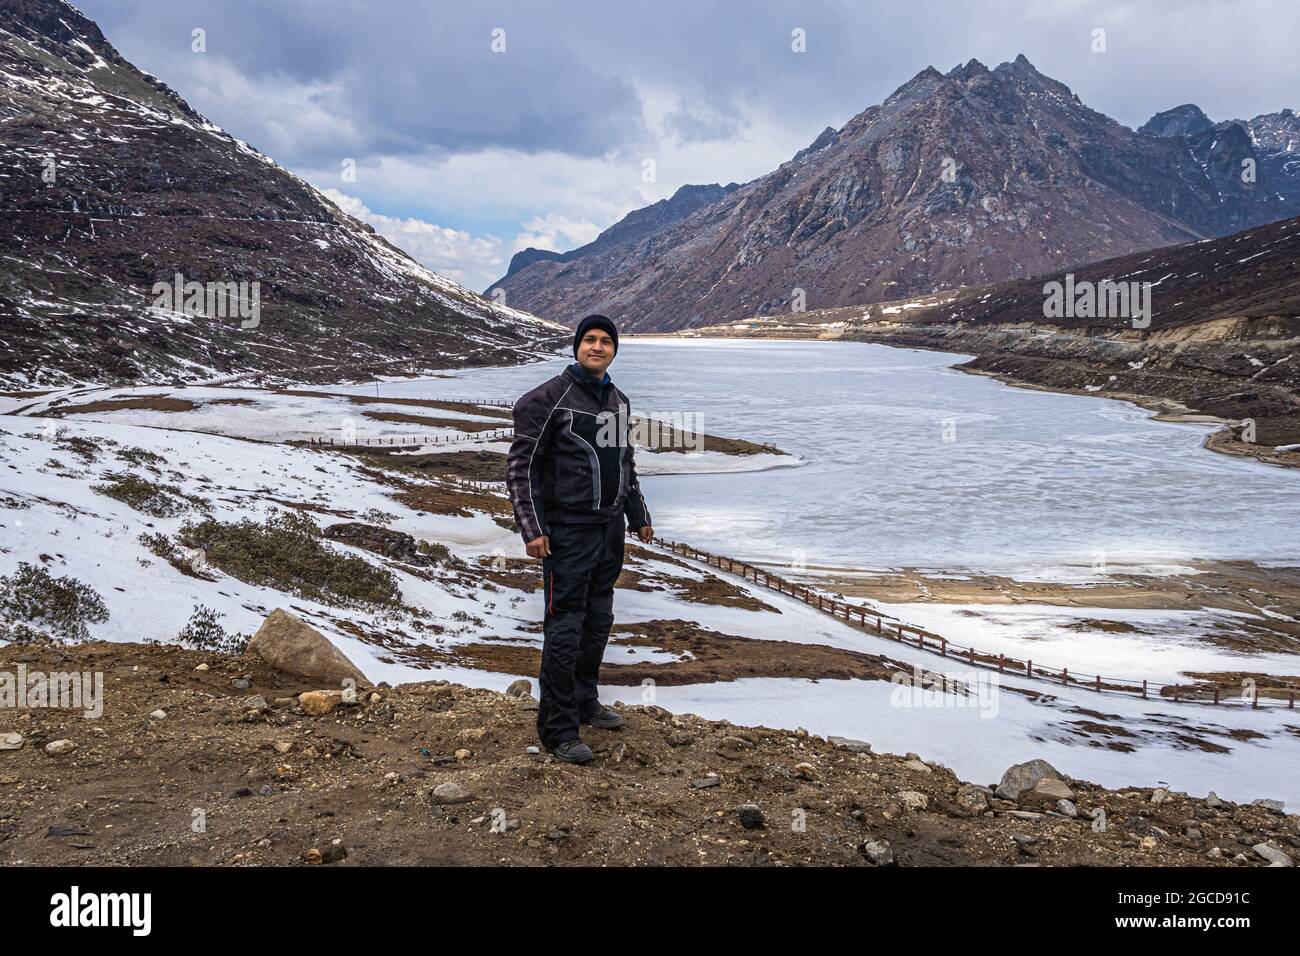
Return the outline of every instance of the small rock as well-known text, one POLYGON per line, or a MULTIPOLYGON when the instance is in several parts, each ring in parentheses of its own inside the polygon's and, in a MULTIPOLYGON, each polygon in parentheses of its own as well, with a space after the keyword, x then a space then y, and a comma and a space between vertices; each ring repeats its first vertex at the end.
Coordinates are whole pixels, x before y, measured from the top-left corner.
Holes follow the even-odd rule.
POLYGON ((1222 859, 1224 855, 1222 850, 1216 846, 1210 849, 1206 854, 1207 858, 1218 860, 1222 859))
POLYGON ((251 683, 252 682, 245 678, 235 678, 230 682, 234 688, 238 690, 246 690, 252 687, 251 683))
POLYGON ((305 692, 299 695, 298 702, 304 712, 312 716, 322 716, 334 711, 341 701, 341 692, 332 690, 319 690, 305 692))
POLYGON ((376 692, 373 692, 369 695, 368 702, 372 704, 376 704, 382 702, 383 699, 381 695, 376 692))
POLYGON ((537 755, 541 752, 539 747, 535 745, 531 745, 526 748, 526 752, 531 755, 537 755))
POLYGON ((736 810, 739 821, 744 829, 749 830, 764 827, 765 819, 759 807, 753 803, 739 806, 736 810))
POLYGON ((903 764, 904 767, 919 772, 928 773, 932 773, 932 768, 924 762, 919 759, 908 759, 903 764))
POLYGON ((1034 759, 1026 762, 1014 765, 1005 771, 995 792, 997 797, 1008 800, 1016 800, 1021 792, 1032 789, 1039 781, 1048 778, 1062 780, 1062 776, 1050 763, 1041 759, 1034 759))
POLYGON ((988 807, 988 799, 984 789, 971 785, 964 785, 958 789, 954 799, 956 806, 962 811, 971 815, 976 815, 984 812, 988 807))
POLYGON ((517 679, 508 686, 505 692, 509 697, 524 697, 530 695, 532 686, 530 681, 526 679, 517 679))
POLYGON ((710 775, 705 777, 692 779, 690 782, 690 787, 696 789, 704 789, 718 786, 721 782, 720 778, 715 775, 710 775))
POLYGON ((1274 845, 1266 843, 1262 843, 1252 846, 1253 851, 1267 861, 1272 866, 1290 867, 1294 866, 1294 862, 1290 856, 1274 845))
POLYGON ((76 749, 76 744, 72 740, 66 739, 59 739, 46 744, 45 748, 45 752, 52 755, 59 755, 68 753, 76 749))
POLYGON ((922 793, 915 791, 900 791, 895 796, 902 804, 905 808, 913 810, 925 810, 928 806, 928 796, 922 793))
POLYGON ((165 719, 167 716, 166 712, 161 709, 157 709, 149 714, 152 719, 159 720, 165 719))
POLYGON ((24 739, 21 734, 14 732, 7 732, 0 735, 0 750, 17 750, 22 748, 24 744, 24 739))
POLYGON ((1054 802, 1063 800, 1068 801, 1073 800, 1075 795, 1072 789, 1062 780, 1051 778, 1042 778, 1031 789, 1021 792, 1016 799, 1022 803, 1054 802))
POLYGON ((854 753, 871 753, 871 745, 867 742, 851 738, 836 736, 828 736, 827 739, 831 744, 839 748, 847 750, 854 753))
POLYGON ((1285 815, 1285 805, 1283 801, 1272 799, 1261 799, 1252 800, 1252 805, 1256 806, 1280 815, 1285 815))
POLYGON ((201 663, 195 667, 194 671, 202 673, 206 673, 210 670, 210 666, 206 663, 201 663))
POLYGON ((1161 804, 1171 802, 1173 797, 1169 790, 1165 788, 1155 788, 1152 793, 1150 798, 1150 802, 1156 804, 1161 804))
POLYGON ((472 752, 469 750, 464 748, 460 748, 455 751, 454 756, 457 761, 462 761, 468 759, 472 756, 472 752))
POLYGON ((865 842, 860 848, 860 851, 869 862, 876 866, 889 866, 894 864, 895 860, 892 848, 887 840, 865 842))
POLYGON ((273 743, 273 748, 277 753, 282 755, 288 753, 292 748, 292 743, 288 741, 278 740, 273 743))
POLYGON ((1213 808, 1220 808, 1224 805, 1222 800, 1217 795, 1214 791, 1209 791, 1205 800, 1206 806, 1213 808))
POLYGON ((246 709, 261 712, 269 710, 269 705, 266 699, 263 695, 257 695, 243 699, 243 704, 246 709))
POLYGON ((1063 815, 1073 819, 1078 817, 1078 813, 1076 805, 1070 799, 1062 799, 1057 802, 1057 810, 1063 815))
POLYGON ((430 801, 436 805, 447 805, 463 803, 474 799, 474 792, 458 782, 448 781, 437 786, 430 791, 429 796, 430 801))
POLYGON ((795 774, 801 779, 809 781, 813 781, 817 779, 817 773, 816 768, 810 763, 806 762, 802 762, 795 765, 794 770, 795 774))

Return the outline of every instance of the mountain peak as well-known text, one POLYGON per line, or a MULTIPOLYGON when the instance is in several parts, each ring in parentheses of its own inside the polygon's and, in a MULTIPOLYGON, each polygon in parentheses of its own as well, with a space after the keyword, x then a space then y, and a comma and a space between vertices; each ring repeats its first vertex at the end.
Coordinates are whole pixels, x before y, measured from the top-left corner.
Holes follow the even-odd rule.
POLYGON ((1197 105, 1188 103, 1156 114, 1136 131, 1142 134, 1159 137, 1168 137, 1197 134, 1215 125, 1197 105))

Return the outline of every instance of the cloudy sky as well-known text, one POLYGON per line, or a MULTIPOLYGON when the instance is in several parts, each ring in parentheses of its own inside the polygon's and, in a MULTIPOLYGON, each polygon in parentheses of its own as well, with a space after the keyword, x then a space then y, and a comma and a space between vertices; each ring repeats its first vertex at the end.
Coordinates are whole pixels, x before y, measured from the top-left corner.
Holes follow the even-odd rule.
POLYGON ((1085 103, 1133 127, 1170 106, 1194 101, 1216 120, 1300 107, 1300 1, 1272 0, 627 0, 74 0, 130 61, 163 79, 209 118, 302 176, 430 267, 479 291, 503 274, 513 252, 529 246, 565 250, 583 244, 631 210, 669 196, 683 183, 743 182, 769 171, 816 137, 882 99, 928 64, 943 71, 975 57, 990 67, 1024 53, 1038 69, 1071 87, 1085 103), (207 50, 194 52, 193 31, 202 28, 207 50), (806 52, 792 50, 795 30, 806 36, 806 52), (1097 29, 1105 30, 1105 52, 1094 52, 1097 29))

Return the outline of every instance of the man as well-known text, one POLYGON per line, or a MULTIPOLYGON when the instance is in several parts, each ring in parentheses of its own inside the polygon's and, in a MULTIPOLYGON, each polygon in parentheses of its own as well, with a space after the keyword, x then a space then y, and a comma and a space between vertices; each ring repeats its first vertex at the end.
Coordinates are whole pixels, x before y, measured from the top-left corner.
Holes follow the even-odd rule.
POLYGON ((613 621, 613 589, 622 567, 624 524, 645 543, 653 539, 651 517, 637 479, 629 430, 630 403, 606 373, 618 349, 618 332, 612 320, 596 313, 581 320, 572 339, 575 361, 560 374, 522 396, 513 407, 515 434, 507 460, 507 488, 528 554, 543 561, 544 640, 539 682, 538 734, 544 747, 560 761, 583 764, 594 757, 590 748, 580 740, 580 723, 611 730, 623 725, 623 716, 599 703, 597 689, 599 669, 613 621))

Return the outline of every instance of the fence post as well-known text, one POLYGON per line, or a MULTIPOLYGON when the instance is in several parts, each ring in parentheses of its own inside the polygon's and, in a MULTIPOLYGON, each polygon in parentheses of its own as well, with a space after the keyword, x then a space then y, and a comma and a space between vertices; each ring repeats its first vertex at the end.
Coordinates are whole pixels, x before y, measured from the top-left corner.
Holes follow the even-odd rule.
POLYGON ((1062 668, 1062 684, 1068 684, 1068 668, 1062 668))
POLYGON ((1102 683, 1101 679, 1100 674, 1096 675, 1095 688, 1096 692, 1101 692, 1102 687, 1102 683))
POLYGON ((1143 699, 1147 699, 1148 693, 1147 680, 1144 679, 1142 682, 1142 695, 1143 699))

